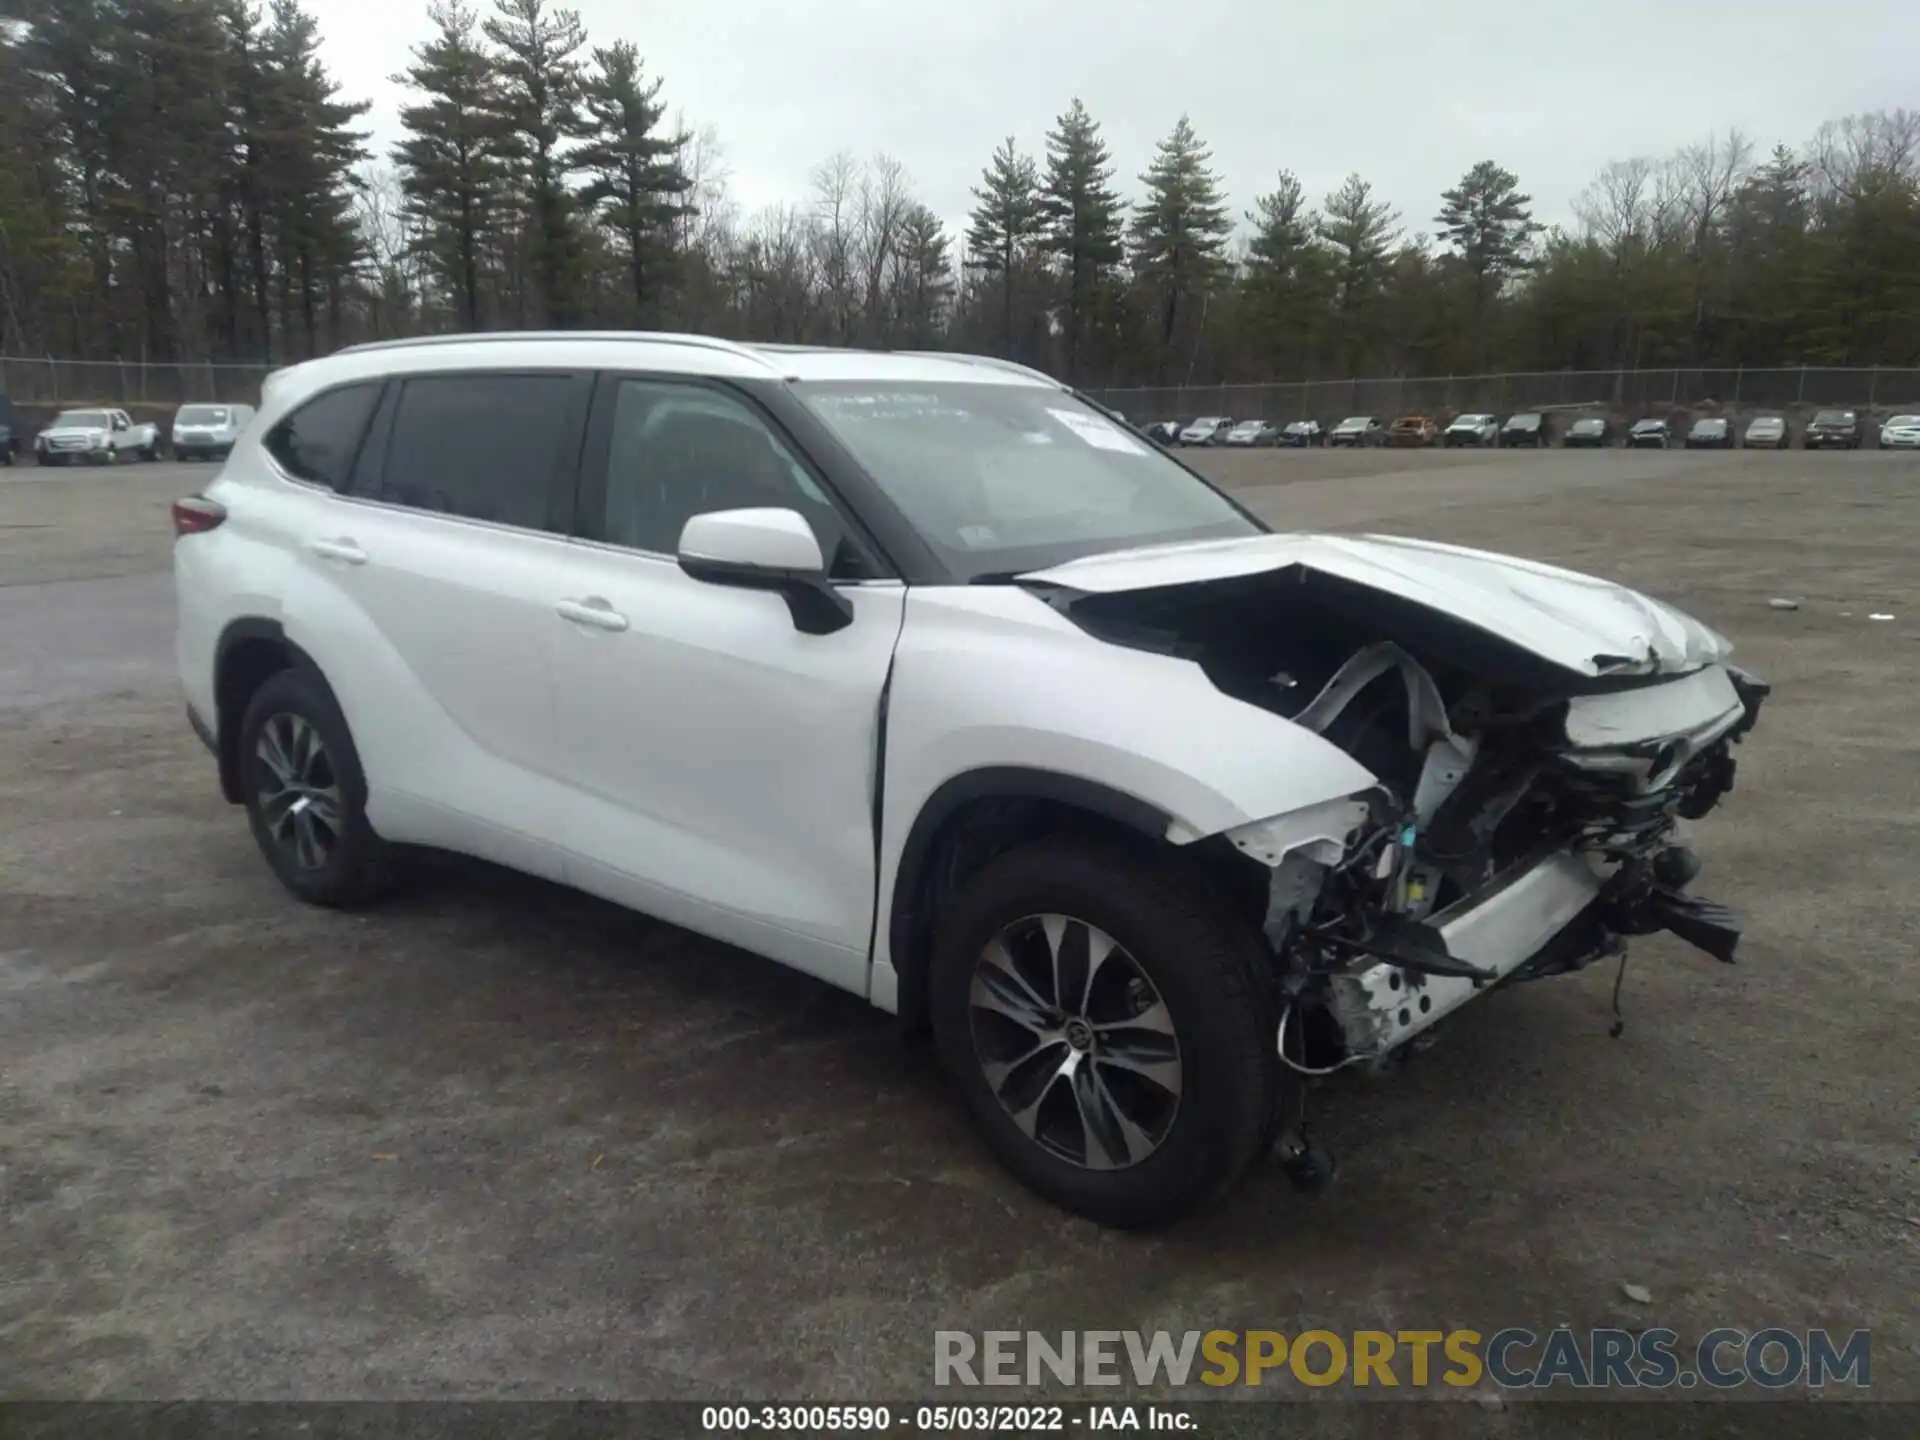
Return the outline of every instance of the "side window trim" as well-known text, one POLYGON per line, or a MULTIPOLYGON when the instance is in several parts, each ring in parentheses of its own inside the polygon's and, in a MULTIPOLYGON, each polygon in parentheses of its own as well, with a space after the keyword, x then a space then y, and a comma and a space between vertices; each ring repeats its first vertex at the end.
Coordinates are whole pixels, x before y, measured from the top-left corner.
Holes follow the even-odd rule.
POLYGON ((570 537, 638 556, 675 560, 674 553, 651 550, 609 539, 604 532, 608 466, 619 387, 624 382, 680 386, 714 392, 739 405, 760 422, 802 465, 878 573, 858 580, 833 580, 834 585, 899 580, 900 572, 857 513, 835 487, 825 470, 796 438, 753 395, 719 377, 670 371, 604 370, 596 375, 572 499, 574 507, 570 537))
POLYGON ((356 499, 378 500, 384 481, 385 462, 398 402, 399 385, 390 380, 382 383, 381 392, 358 444, 352 461, 348 467, 345 488, 336 493, 356 499), (369 467, 362 473, 363 461, 369 467))

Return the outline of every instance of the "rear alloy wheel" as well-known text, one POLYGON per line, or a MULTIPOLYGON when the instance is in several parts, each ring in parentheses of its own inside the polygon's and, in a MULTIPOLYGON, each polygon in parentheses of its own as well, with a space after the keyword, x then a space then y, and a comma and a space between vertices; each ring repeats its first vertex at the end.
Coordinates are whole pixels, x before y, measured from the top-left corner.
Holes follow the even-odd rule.
POLYGON ((1221 900, 1176 858, 1161 860, 1107 845, 1052 838, 1009 852, 982 869, 941 917, 930 973, 929 1007, 942 1059, 996 1155, 1024 1182, 1054 1203, 1105 1224, 1131 1228, 1167 1224, 1208 1202, 1234 1181, 1270 1139, 1280 1086, 1268 1006, 1257 983, 1258 938, 1225 916, 1221 900))
POLYGON ((242 718, 238 740, 241 792, 257 844, 278 878, 300 898, 319 905, 345 907, 370 901, 390 886, 391 866, 388 848, 372 829, 365 815, 366 786, 351 736, 331 692, 315 672, 291 668, 272 675, 253 696, 242 718))

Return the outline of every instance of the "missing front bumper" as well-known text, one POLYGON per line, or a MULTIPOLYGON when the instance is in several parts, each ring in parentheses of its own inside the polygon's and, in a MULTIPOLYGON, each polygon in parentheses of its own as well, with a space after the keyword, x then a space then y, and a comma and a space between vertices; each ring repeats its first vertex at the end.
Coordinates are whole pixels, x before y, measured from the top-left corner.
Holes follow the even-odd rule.
POLYGON ((1489 892, 1431 918, 1452 956, 1488 972, 1489 979, 1417 974, 1387 961, 1329 976, 1328 1008, 1340 1029, 1348 1055, 1378 1055, 1401 1045, 1523 967, 1600 899, 1605 877, 1591 863, 1568 851, 1559 852, 1509 877, 1489 892))

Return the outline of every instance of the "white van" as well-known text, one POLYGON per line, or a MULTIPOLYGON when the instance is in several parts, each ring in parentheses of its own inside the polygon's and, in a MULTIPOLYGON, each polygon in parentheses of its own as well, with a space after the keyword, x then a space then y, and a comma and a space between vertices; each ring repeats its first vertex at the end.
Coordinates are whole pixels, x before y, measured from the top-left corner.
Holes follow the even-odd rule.
POLYGON ((201 458, 224 459, 230 454, 237 440, 256 412, 253 406, 241 404, 190 404, 181 407, 175 416, 171 432, 171 446, 174 458, 181 461, 201 458))

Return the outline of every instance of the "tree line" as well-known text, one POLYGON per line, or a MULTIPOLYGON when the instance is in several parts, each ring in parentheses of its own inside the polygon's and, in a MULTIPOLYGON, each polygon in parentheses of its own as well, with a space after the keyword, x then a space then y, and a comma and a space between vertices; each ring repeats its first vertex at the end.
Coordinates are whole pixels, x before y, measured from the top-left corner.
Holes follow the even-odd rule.
POLYGON ((1432 217, 1405 217, 1358 173, 1320 197, 1285 169, 1243 210, 1230 203, 1205 142, 1182 116, 1129 187, 1088 108, 1073 99, 1032 155, 1007 139, 986 159, 963 232, 951 235, 895 159, 837 154, 813 169, 807 195, 745 215, 729 196, 721 138, 679 120, 633 42, 592 43, 577 15, 546 0, 438 0, 402 74, 399 138, 377 148, 365 125, 368 102, 343 95, 320 61, 316 20, 294 0, 0 0, 0 354, 284 363, 368 338, 493 327, 676 328, 765 341, 967 349, 1010 356, 1093 386, 1659 366, 1920 364, 1920 114, 1899 110, 1846 117, 1764 155, 1739 131, 1607 166, 1581 193, 1566 224, 1542 225, 1519 177, 1489 158, 1437 194, 1432 217))

